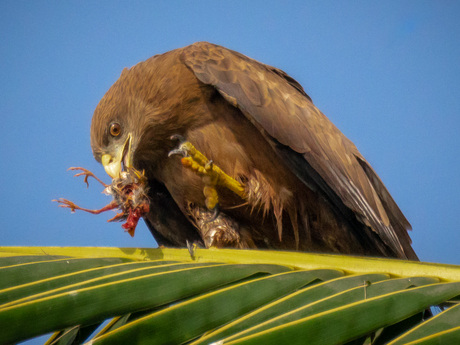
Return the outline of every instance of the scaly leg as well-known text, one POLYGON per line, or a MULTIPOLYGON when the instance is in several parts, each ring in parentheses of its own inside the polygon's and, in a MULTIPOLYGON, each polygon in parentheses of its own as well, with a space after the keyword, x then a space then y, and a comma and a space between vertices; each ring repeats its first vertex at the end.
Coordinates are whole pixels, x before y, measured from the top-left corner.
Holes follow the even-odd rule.
POLYGON ((101 180, 93 174, 93 173, 86 169, 81 167, 71 167, 67 170, 77 171, 80 170, 83 172, 74 175, 74 177, 83 176, 85 176, 84 181, 87 185, 87 189, 89 187, 88 178, 88 177, 92 177, 98 181, 100 183, 106 188, 110 186, 111 185, 106 184, 101 180))
POLYGON ((70 209, 73 214, 76 210, 81 210, 89 213, 96 214, 100 214, 100 213, 119 208, 119 205, 114 201, 113 201, 104 207, 98 210, 94 210, 83 208, 78 206, 72 202, 66 199, 61 198, 56 200, 56 199, 52 200, 53 202, 57 202, 61 204, 59 207, 67 208, 71 208, 70 209))
POLYGON ((214 211, 213 221, 218 214, 218 194, 216 188, 218 185, 226 187, 235 193, 243 199, 247 198, 244 185, 234 179, 225 173, 210 160, 209 160, 189 142, 179 135, 175 135, 170 138, 173 140, 175 139, 180 141, 178 148, 169 152, 169 156, 176 154, 184 155, 181 161, 183 166, 193 171, 202 178, 205 185, 203 192, 206 198, 205 202, 207 209, 214 211))

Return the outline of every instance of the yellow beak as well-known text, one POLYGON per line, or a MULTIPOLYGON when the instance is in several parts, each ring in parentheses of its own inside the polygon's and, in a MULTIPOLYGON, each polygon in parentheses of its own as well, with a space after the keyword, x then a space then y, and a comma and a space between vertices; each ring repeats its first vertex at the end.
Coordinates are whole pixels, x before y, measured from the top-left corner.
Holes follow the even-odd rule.
POLYGON ((133 137, 129 134, 124 144, 118 147, 115 152, 115 155, 113 156, 109 154, 104 154, 101 158, 102 165, 103 165, 106 172, 112 179, 119 178, 124 166, 125 169, 132 167, 131 137, 133 137))

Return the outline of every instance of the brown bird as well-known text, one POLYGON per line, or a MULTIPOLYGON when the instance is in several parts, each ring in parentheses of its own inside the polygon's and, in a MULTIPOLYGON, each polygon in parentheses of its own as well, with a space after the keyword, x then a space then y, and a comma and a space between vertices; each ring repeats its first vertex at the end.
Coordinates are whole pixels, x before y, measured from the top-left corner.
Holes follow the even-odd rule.
POLYGON ((410 225, 380 179, 352 142, 343 135, 315 106, 300 84, 281 70, 258 62, 239 53, 214 44, 202 42, 155 56, 123 71, 120 77, 104 96, 96 108, 91 125, 91 143, 95 159, 102 163, 110 176, 115 179, 123 169, 132 168, 145 172, 149 186, 150 212, 143 217, 158 244, 169 246, 185 246, 187 242, 222 247, 279 249, 394 257, 417 260, 409 235, 410 225))

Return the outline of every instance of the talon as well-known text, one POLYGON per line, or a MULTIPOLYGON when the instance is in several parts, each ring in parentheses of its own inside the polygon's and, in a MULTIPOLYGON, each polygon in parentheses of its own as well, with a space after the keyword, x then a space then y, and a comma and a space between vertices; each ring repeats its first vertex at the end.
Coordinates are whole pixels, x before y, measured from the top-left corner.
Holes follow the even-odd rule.
POLYGON ((168 157, 172 156, 173 155, 183 155, 181 156, 186 157, 188 156, 188 152, 184 149, 183 148, 179 148, 177 149, 172 150, 168 153, 168 157))
POLYGON ((213 210, 212 208, 213 213, 210 219, 206 221, 206 223, 210 223, 217 219, 218 215, 219 217, 220 211, 220 207, 218 203, 217 203, 214 208, 213 210))
POLYGON ((66 199, 61 198, 59 199, 53 199, 52 202, 57 202, 60 204, 59 207, 67 208, 71 208, 70 209, 73 214, 76 210, 80 210, 94 214, 100 214, 100 213, 115 209, 119 207, 118 204, 114 201, 110 202, 109 204, 102 208, 97 210, 93 210, 80 207, 72 202, 66 199))
POLYGON ((205 165, 205 167, 204 167, 207 172, 211 172, 213 168, 213 160, 209 160, 205 165))
POLYGON ((196 246, 197 245, 193 244, 187 240, 186 239, 186 244, 190 255, 193 261, 195 258, 195 254, 196 246))
POLYGON ((72 202, 68 200, 63 198, 58 198, 60 199, 53 199, 52 202, 56 202, 60 204, 58 207, 63 208, 69 208, 71 211, 71 213, 75 213, 75 209, 79 207, 72 202))
POLYGON ((194 241, 193 243, 187 240, 186 241, 187 248, 192 259, 192 260, 196 260, 195 259, 196 250, 200 248, 204 248, 199 244, 201 243, 194 241))
POLYGON ((179 145, 177 149, 172 150, 168 153, 168 157, 172 156, 173 155, 181 155, 184 157, 188 157, 189 155, 189 147, 188 143, 184 137, 180 135, 176 134, 177 135, 173 135, 169 138, 172 140, 177 140, 179 141, 179 145))
POLYGON ((74 177, 85 176, 84 181, 87 185, 87 189, 89 186, 88 178, 90 177, 92 177, 95 179, 101 184, 105 187, 107 188, 109 185, 104 183, 104 182, 94 175, 93 173, 86 169, 81 167, 70 167, 70 168, 66 170, 78 171, 81 170, 82 172, 75 174, 74 177))
POLYGON ((173 135, 169 138, 172 140, 177 140, 181 143, 187 142, 186 141, 186 140, 182 135, 176 134, 174 135, 173 135))
POLYGON ((231 190, 242 198, 246 200, 246 193, 243 185, 225 173, 210 160, 199 151, 188 141, 183 137, 179 135, 174 135, 169 138, 179 140, 180 143, 178 148, 169 152, 168 156, 179 154, 183 155, 181 162, 184 167, 191 170, 201 177, 204 185, 204 189, 203 192, 206 198, 205 203, 208 210, 214 211, 211 221, 215 220, 219 214, 218 197, 216 186, 223 186, 231 190))

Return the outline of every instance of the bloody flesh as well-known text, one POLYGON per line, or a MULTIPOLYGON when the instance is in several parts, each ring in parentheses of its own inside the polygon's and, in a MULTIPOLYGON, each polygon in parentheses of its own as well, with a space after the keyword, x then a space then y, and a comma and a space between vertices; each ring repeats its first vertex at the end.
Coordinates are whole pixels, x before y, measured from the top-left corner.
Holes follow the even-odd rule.
POLYGON ((72 213, 77 209, 94 214, 98 214, 109 210, 116 209, 121 210, 114 217, 108 220, 108 222, 119 221, 124 221, 122 228, 132 236, 134 236, 135 230, 140 218, 149 212, 149 200, 147 194, 148 189, 147 180, 143 173, 131 168, 127 171, 123 171, 118 178, 113 179, 110 185, 104 183, 91 172, 84 168, 76 167, 68 170, 83 171, 73 176, 85 176, 84 182, 89 186, 88 177, 93 177, 105 187, 104 193, 112 196, 113 200, 109 204, 102 208, 97 210, 93 210, 80 207, 68 200, 61 198, 53 201, 60 203, 59 207, 70 208, 72 213))

